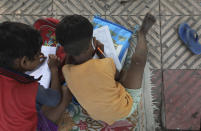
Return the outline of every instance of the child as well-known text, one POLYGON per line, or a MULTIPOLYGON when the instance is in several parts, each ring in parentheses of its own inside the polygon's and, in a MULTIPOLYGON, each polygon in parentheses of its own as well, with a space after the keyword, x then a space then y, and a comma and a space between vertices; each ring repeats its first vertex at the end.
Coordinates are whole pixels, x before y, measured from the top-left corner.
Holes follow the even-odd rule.
POLYGON ((147 14, 144 20, 141 28, 138 34, 138 43, 135 54, 132 57, 132 61, 130 67, 127 71, 122 71, 119 76, 114 63, 114 62, 111 58, 93 59, 92 58, 95 52, 100 56, 100 53, 93 49, 92 44, 97 48, 103 48, 102 44, 94 38, 92 38, 93 30, 93 26, 87 19, 82 16, 78 15, 71 15, 67 16, 57 25, 56 30, 56 39, 59 43, 63 45, 65 50, 67 54, 67 62, 62 69, 64 76, 69 88, 78 101, 93 119, 97 120, 101 120, 109 124, 112 124, 116 121, 127 118, 129 116, 134 112, 139 101, 141 91, 140 89, 147 57, 147 48, 145 36, 154 23, 155 19, 151 14, 147 14))
MULTIPOLYGON (((5 22, 0 24, 0 89, 0 131, 36 131, 37 127, 37 122, 40 124, 40 121, 38 122, 38 115, 43 117, 49 125, 56 130, 56 125, 54 124, 59 118, 64 111, 65 108, 69 102, 69 91, 65 88, 61 88, 58 77, 58 60, 56 56, 52 55, 49 56, 48 64, 52 75, 51 84, 51 88, 45 90, 44 87, 38 83, 39 79, 35 79, 29 75, 23 74, 27 71, 32 71, 37 67, 44 62, 44 59, 41 62, 41 58, 45 58, 41 52, 42 40, 40 33, 29 26, 21 23, 13 22, 5 22), (42 105, 51 106, 49 107, 44 107, 43 112, 41 109, 42 105), (45 113, 46 117, 43 116, 45 113)), ((43 130, 41 126, 39 130, 43 130)))

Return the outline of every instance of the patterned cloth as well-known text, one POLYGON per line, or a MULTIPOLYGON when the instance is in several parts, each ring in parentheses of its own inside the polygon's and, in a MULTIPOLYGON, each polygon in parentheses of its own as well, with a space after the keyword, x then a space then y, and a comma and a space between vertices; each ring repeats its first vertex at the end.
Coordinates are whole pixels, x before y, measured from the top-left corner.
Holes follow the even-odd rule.
POLYGON ((142 98, 139 103, 136 105, 137 109, 132 115, 127 118, 126 119, 115 122, 113 125, 108 125, 108 124, 101 121, 97 121, 92 119, 87 113, 80 105, 76 105, 72 103, 69 106, 64 115, 64 117, 61 122, 60 125, 60 131, 84 131, 88 130, 93 131, 145 131, 144 127, 144 112, 142 98), (67 119, 69 120, 68 121, 64 121, 67 119), (67 117, 71 118, 72 119, 68 119, 69 118, 67 117), (143 116, 140 118, 138 117, 143 116))
POLYGON ((136 111, 138 106, 141 99, 141 96, 142 92, 141 88, 139 89, 127 89, 126 87, 126 90, 131 96, 133 100, 133 103, 132 108, 128 116, 120 120, 124 120, 129 117, 136 111))

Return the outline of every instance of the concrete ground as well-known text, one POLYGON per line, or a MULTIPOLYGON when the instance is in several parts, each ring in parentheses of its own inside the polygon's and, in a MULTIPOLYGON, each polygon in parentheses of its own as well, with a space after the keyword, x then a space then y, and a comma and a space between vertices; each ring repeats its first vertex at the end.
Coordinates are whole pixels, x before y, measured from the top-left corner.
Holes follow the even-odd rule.
POLYGON ((149 33, 147 37, 149 49, 148 62, 149 60, 153 73, 152 81, 156 86, 153 90, 154 96, 157 100, 159 109, 155 111, 157 116, 156 121, 164 123, 161 124, 164 128, 171 129, 200 130, 201 106, 201 60, 201 55, 193 55, 184 45, 179 38, 177 32, 178 25, 183 22, 187 23, 198 32, 199 36, 201 36, 201 0, 0 0, 0 22, 7 21, 17 21, 29 24, 33 24, 34 21, 42 17, 54 17, 59 19, 65 15, 74 13, 83 15, 91 20, 95 14, 97 14, 104 18, 120 24, 132 30, 135 24, 141 24, 144 17, 147 12, 150 12, 156 16, 157 21, 149 33))

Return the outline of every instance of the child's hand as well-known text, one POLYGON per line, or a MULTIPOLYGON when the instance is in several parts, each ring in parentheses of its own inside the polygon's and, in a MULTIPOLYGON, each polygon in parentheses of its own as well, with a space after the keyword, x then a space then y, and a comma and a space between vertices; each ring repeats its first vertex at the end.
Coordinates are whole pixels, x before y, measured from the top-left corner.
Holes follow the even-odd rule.
POLYGON ((95 36, 93 39, 96 50, 95 49, 97 56, 98 54, 99 58, 105 58, 104 50, 104 46, 100 41, 96 40, 95 36))
POLYGON ((93 37, 93 41, 96 48, 99 47, 104 53, 104 44, 103 44, 99 41, 95 39, 97 38, 93 37))
POLYGON ((60 65, 60 59, 55 55, 49 55, 48 64, 49 67, 51 71, 58 70, 58 68, 60 65))
POLYGON ((39 55, 40 61, 40 65, 42 65, 45 61, 47 58, 48 57, 45 57, 43 53, 40 53, 40 57, 39 55))

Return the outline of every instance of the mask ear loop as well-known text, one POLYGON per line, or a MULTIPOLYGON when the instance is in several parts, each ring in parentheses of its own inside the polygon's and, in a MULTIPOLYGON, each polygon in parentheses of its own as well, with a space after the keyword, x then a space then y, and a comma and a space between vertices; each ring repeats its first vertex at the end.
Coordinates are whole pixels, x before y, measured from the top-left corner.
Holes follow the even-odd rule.
POLYGON ((92 42, 91 43, 94 50, 94 54, 93 52, 92 56, 93 58, 96 53, 96 47, 94 45, 93 39, 92 37, 92 42))
POLYGON ((92 40, 92 46, 95 51, 96 49, 95 45, 94 47, 93 37, 92 40))

